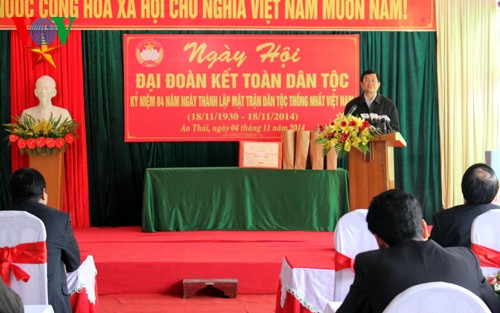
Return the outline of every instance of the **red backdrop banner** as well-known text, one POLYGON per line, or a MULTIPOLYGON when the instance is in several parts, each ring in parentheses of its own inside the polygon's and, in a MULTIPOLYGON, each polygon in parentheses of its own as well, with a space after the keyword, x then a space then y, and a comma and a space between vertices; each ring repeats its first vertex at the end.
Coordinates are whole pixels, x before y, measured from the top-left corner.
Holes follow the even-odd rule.
POLYGON ((359 93, 359 35, 124 35, 125 141, 237 141, 250 138, 262 140, 280 140, 282 130, 309 130, 334 119, 338 112, 343 111, 345 104, 359 93))
POLYGON ((372 30, 418 30, 431 31, 435 30, 435 0, 223 0, 112 0, 0 0, 0 28, 15 29, 12 17, 31 17, 35 18, 74 17, 73 29, 263 29, 272 30, 277 29, 372 30))

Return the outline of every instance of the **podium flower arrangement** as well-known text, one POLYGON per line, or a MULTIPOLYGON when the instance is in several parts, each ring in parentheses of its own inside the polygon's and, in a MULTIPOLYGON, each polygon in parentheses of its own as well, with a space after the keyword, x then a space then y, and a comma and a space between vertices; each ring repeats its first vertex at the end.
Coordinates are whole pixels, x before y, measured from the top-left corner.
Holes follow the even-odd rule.
POLYGON ((322 145, 325 156, 334 147, 340 159, 343 157, 354 148, 365 154, 370 151, 369 144, 370 141, 379 131, 367 121, 359 117, 351 115, 346 116, 342 113, 339 113, 334 121, 328 124, 320 125, 317 130, 318 136, 317 143, 322 145))
POLYGON ((36 120, 31 116, 27 114, 22 117, 14 117, 15 123, 2 124, 6 127, 6 131, 10 133, 8 139, 10 144, 16 144, 22 155, 26 152, 29 154, 50 155, 55 152, 64 151, 68 145, 73 143, 76 137, 76 129, 78 124, 72 120, 67 118, 63 120, 62 117, 55 119, 51 116, 49 120, 36 120))
POLYGON ((497 274, 491 274, 487 276, 487 281, 488 283, 492 288, 498 297, 499 295, 500 297, 500 272, 495 273, 497 274))

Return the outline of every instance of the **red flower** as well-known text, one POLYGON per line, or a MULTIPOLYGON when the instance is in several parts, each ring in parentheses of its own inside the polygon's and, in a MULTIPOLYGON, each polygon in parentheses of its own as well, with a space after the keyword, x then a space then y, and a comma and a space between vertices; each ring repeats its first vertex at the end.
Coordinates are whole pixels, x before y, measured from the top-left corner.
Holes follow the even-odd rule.
POLYGON ((55 140, 55 144, 57 148, 61 149, 65 144, 65 140, 62 138, 58 138, 55 140))
POLYGON ((356 121, 352 120, 349 122, 350 127, 351 126, 356 126, 356 121))
POLYGON ((324 125, 319 125, 319 131, 322 131, 320 132, 324 131, 325 127, 324 125))
POLYGON ((363 121, 361 128, 362 130, 367 128, 371 125, 370 124, 369 122, 365 120, 366 121, 363 121))
POLYGON ((42 148, 46 145, 46 141, 45 137, 40 137, 36 139, 36 144, 38 148, 42 148))
POLYGON ((491 285, 495 284, 497 280, 496 277, 497 276, 491 275, 487 277, 487 281, 489 285, 491 285))
POLYGON ((46 146, 50 149, 54 147, 55 145, 56 144, 54 139, 52 138, 47 138, 45 144, 46 142, 46 146))
POLYGON ((344 119, 341 123, 342 128, 343 127, 347 126, 347 123, 344 119))
POLYGON ((33 150, 36 146, 36 140, 32 138, 30 138, 25 142, 27 143, 27 147, 31 150, 33 150))
POLYGON ((16 142, 19 138, 19 136, 14 134, 10 134, 12 135, 9 135, 9 141, 12 143, 16 142))
POLYGON ((69 133, 65 136, 64 140, 65 138, 65 140, 68 144, 72 144, 74 142, 74 138, 73 134, 69 133))
POLYGON ((340 139, 341 142, 345 142, 348 138, 349 137, 349 133, 343 133, 340 138, 340 139))
POLYGON ((23 149, 26 148, 27 144, 26 146, 26 140, 25 140, 21 138, 17 141, 17 144, 19 148, 19 149, 23 149))

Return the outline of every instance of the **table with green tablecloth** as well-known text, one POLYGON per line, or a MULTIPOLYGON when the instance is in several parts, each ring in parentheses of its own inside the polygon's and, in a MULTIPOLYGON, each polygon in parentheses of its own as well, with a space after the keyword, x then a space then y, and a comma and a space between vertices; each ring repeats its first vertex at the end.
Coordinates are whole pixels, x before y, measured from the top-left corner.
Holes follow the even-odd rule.
POLYGON ((348 183, 348 175, 346 170, 338 169, 334 171, 322 170, 286 170, 254 169, 231 167, 212 167, 210 168, 152 168, 146 170, 144 181, 142 228, 143 232, 168 231, 214 230, 286 230, 333 231, 339 218, 349 210, 348 183))

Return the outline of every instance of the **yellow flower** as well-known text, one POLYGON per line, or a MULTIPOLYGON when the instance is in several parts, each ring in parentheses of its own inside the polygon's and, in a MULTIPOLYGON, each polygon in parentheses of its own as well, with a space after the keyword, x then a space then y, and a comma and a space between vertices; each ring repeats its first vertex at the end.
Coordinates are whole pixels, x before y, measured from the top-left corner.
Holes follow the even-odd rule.
POLYGON ((2 124, 6 128, 7 132, 17 135, 21 139, 26 140, 33 139, 37 139, 41 137, 45 137, 49 143, 62 138, 66 141, 62 145, 60 140, 55 146, 49 145, 38 146, 33 149, 20 148, 21 153, 25 152, 39 154, 50 154, 54 150, 64 150, 70 142, 65 139, 69 134, 73 139, 76 135, 76 131, 78 124, 70 119, 63 119, 61 118, 55 119, 51 116, 49 120, 35 120, 31 115, 25 114, 22 119, 18 116, 12 118, 16 121, 14 123, 2 124))
POLYGON ((331 148, 335 148, 339 155, 341 157, 355 148, 364 153, 369 152, 369 142, 377 132, 377 129, 365 122, 362 118, 350 115, 349 116, 339 113, 334 121, 328 124, 322 125, 317 129, 318 136, 317 143, 322 144, 324 154, 328 153, 331 148))
POLYGON ((53 124, 43 119, 43 120, 36 122, 33 125, 33 131, 36 133, 43 135, 48 135, 49 133, 53 128, 53 124))

